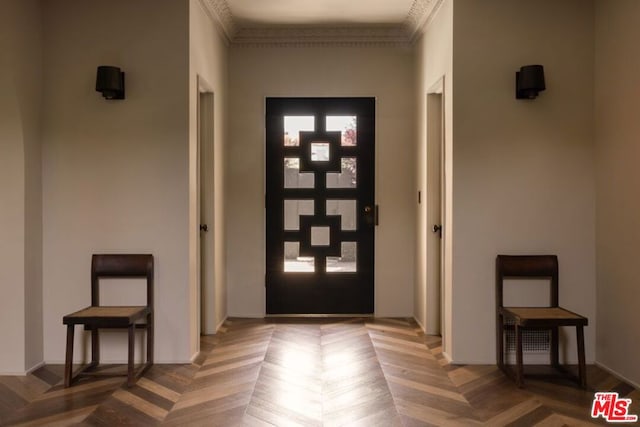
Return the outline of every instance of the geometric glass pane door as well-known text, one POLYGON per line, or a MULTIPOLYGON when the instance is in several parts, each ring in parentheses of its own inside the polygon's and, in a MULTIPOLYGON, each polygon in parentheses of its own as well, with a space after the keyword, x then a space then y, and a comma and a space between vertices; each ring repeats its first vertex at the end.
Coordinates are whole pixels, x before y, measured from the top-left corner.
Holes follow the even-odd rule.
POLYGON ((374 275, 375 179, 375 98, 266 98, 266 313, 271 314, 368 314, 374 311, 374 275))

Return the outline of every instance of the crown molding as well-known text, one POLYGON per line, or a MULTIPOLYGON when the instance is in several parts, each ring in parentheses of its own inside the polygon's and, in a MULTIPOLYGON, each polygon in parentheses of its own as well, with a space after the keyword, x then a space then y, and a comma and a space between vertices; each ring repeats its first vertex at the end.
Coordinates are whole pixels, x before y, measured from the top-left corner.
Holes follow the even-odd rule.
POLYGON ((444 0, 414 0, 414 1, 405 20, 404 25, 408 34, 409 40, 412 42, 416 40, 424 31, 432 21, 444 0))
POLYGON ((216 27, 224 38, 227 44, 233 41, 237 28, 230 9, 226 1, 227 0, 199 0, 199 2, 216 27))
POLYGON ((249 27, 239 28, 234 19, 226 0, 199 0, 199 2, 227 43, 243 46, 327 46, 331 45, 346 46, 404 46, 412 44, 429 24, 444 0, 414 0, 405 21, 401 24, 388 26, 281 26, 249 27))
POLYGON ((410 35, 414 34, 421 28, 423 23, 421 22, 425 15, 428 7, 432 0, 414 0, 412 5, 406 18, 404 22, 405 27, 410 35))

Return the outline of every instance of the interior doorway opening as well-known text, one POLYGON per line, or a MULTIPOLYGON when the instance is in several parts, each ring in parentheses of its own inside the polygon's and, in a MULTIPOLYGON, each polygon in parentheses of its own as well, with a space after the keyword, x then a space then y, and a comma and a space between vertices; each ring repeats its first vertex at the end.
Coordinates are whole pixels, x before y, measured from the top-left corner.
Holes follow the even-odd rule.
POLYGON ((198 305, 200 324, 200 334, 212 334, 216 332, 215 315, 214 259, 214 138, 214 94, 200 77, 198 83, 198 137, 197 160, 197 191, 198 205, 197 209, 199 229, 199 240, 197 260, 198 264, 197 268, 200 300, 198 305))
POLYGON ((427 94, 426 120, 427 124, 426 159, 426 253, 426 322, 425 329, 427 334, 444 336, 444 291, 443 287, 444 269, 444 234, 447 230, 444 221, 445 216, 444 211, 444 110, 443 81, 442 79, 431 88, 427 94))

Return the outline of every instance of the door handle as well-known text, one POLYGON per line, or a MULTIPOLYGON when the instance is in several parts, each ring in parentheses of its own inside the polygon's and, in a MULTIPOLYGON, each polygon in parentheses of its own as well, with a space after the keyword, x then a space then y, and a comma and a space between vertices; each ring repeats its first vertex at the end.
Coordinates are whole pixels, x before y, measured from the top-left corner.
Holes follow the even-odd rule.
POLYGON ((435 233, 439 233, 440 238, 442 238, 442 230, 443 228, 441 224, 435 224, 437 225, 433 225, 432 230, 435 233))
POLYGON ((206 224, 201 224, 199 227, 200 231, 208 232, 208 225, 206 224))

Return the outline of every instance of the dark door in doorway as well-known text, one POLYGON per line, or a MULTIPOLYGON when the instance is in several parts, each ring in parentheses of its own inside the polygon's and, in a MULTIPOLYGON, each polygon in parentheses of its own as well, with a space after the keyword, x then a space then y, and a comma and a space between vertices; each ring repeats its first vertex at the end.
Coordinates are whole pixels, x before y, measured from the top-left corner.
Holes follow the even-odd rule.
POLYGON ((266 313, 271 314, 365 314, 374 312, 374 229, 377 218, 374 202, 375 126, 375 98, 266 98, 266 313))

